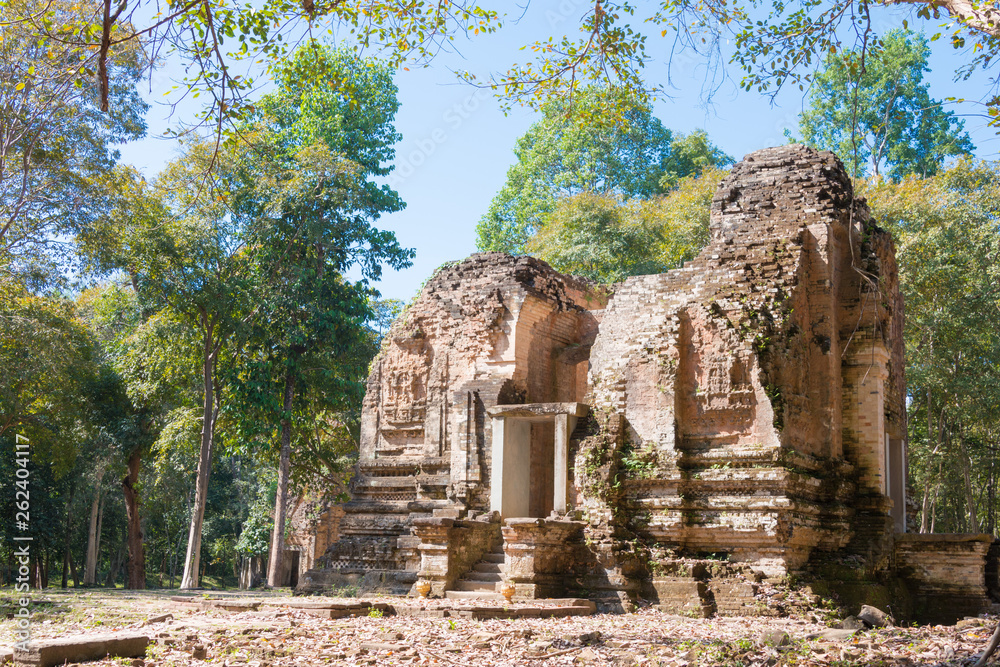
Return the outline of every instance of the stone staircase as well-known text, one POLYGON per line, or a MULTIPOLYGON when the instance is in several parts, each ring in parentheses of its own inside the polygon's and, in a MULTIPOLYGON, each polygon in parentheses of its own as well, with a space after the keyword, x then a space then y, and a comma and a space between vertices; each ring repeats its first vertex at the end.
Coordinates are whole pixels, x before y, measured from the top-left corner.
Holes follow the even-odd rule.
POLYGON ((499 585, 502 581, 504 558, 501 542, 492 552, 486 553, 480 561, 475 564, 471 570, 455 583, 453 589, 445 592, 446 599, 471 600, 504 600, 499 591, 499 585))

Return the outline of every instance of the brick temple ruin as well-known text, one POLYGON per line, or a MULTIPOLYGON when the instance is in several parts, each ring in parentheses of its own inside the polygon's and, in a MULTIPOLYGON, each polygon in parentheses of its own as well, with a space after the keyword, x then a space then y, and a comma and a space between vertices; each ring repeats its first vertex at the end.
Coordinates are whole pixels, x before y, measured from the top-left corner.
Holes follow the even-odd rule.
POLYGON ((486 252, 438 271, 392 328, 370 374, 363 409, 360 456, 350 501, 324 519, 323 556, 301 579, 300 590, 313 591, 348 586, 406 595, 418 578, 429 581, 436 596, 495 595, 501 580, 513 583, 519 598, 585 596, 614 611, 646 598, 666 610, 698 615, 768 613, 756 594, 760 583, 795 574, 820 592, 890 608, 903 617, 926 618, 977 613, 989 607, 985 566, 993 538, 980 535, 914 535, 907 532, 903 314, 893 242, 873 221, 836 156, 800 145, 756 151, 734 167, 712 199, 709 246, 682 268, 605 287, 560 274, 540 260, 486 252))

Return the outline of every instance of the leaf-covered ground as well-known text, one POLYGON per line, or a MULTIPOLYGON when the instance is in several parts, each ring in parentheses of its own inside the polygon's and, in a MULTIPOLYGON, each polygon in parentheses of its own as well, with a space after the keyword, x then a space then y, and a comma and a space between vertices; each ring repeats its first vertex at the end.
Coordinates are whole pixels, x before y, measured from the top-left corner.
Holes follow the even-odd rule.
MULTIPOLYGON (((971 665, 985 646, 994 623, 986 619, 963 620, 956 626, 929 626, 860 631, 845 639, 846 631, 832 632, 811 613, 807 619, 722 618, 702 620, 664 614, 649 608, 626 614, 547 619, 485 620, 377 615, 328 620, 282 606, 282 595, 246 597, 266 603, 257 611, 231 612, 199 609, 196 605, 172 602, 168 592, 50 592, 35 596, 32 638, 128 631, 148 632, 152 642, 143 664, 150 667, 177 665, 216 665, 256 667, 294 665, 459 665, 463 667, 514 665, 609 665, 732 666, 819 665, 850 666, 971 665), (146 620, 171 613, 172 619, 148 624, 146 620)), ((10 646, 14 642, 14 620, 0 621, 0 643, 10 646)), ((108 659, 91 665, 140 665, 129 659, 108 659)), ((13 594, 8 590, 0 600, 8 616, 13 609, 13 594)), ((444 601, 404 602, 408 605, 423 604, 432 607, 456 604, 444 601)))

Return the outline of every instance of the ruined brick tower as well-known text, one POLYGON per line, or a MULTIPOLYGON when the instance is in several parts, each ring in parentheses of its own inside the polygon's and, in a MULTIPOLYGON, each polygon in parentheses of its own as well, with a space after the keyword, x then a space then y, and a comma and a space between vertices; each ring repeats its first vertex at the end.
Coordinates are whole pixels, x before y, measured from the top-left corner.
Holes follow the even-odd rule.
POLYGON ((357 475, 324 566, 305 575, 305 590, 355 584, 364 588, 406 593, 418 576, 431 582, 435 593, 490 593, 495 585, 477 563, 498 563, 497 573, 526 597, 584 593, 622 604, 639 593, 684 608, 686 595, 704 609, 742 611, 721 587, 712 596, 694 564, 707 555, 727 560, 729 572, 753 571, 757 577, 799 572, 843 554, 862 560, 869 573, 893 568, 894 533, 905 533, 906 458, 902 328, 903 311, 891 238, 874 224, 836 156, 801 146, 786 146, 751 153, 723 180, 711 205, 711 241, 693 262, 664 274, 634 277, 607 289, 559 273, 534 258, 482 253, 438 271, 389 332, 367 383, 357 475))

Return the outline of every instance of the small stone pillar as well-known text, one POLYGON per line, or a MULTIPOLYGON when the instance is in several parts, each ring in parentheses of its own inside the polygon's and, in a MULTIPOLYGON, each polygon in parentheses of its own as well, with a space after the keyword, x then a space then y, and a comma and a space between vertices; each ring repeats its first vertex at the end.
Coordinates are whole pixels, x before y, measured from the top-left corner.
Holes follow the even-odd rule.
POLYGON ((554 471, 553 484, 554 490, 553 511, 559 514, 565 514, 567 509, 568 475, 568 459, 569 439, 572 428, 575 427, 576 417, 565 413, 555 414, 554 445, 554 471))
POLYGON ((505 521, 502 529, 504 544, 505 579, 514 584, 516 597, 532 599, 565 596, 568 580, 577 570, 577 554, 583 539, 584 522, 576 521, 515 518, 505 521))
POLYGON ((421 540, 417 548, 420 554, 420 568, 418 574, 419 578, 429 581, 431 585, 430 595, 437 596, 443 596, 445 591, 452 585, 454 577, 450 571, 450 549, 451 533, 455 520, 449 518, 431 517, 415 518, 413 522, 415 535, 421 540))

